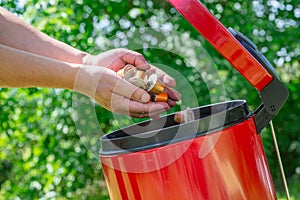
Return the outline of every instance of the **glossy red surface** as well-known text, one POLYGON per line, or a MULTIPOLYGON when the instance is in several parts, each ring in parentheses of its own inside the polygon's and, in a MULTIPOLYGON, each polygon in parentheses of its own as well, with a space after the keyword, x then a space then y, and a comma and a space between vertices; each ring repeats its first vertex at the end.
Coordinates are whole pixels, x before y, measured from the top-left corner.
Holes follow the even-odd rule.
POLYGON ((243 122, 220 131, 193 139, 164 146, 138 152, 111 156, 100 156, 107 185, 112 200, 137 200, 141 199, 146 200, 166 199, 179 200, 211 200, 222 199, 226 200, 231 199, 246 200, 267 199, 276 199, 276 196, 262 144, 260 136, 256 132, 254 121, 251 118, 243 122), (203 148, 207 148, 208 141, 213 141, 217 139, 213 146, 203 155, 203 148), (161 164, 164 160, 174 160, 167 166, 161 164))
POLYGON ((222 54, 246 79, 258 90, 261 91, 266 85, 272 81, 272 77, 261 65, 227 30, 201 3, 197 0, 168 0, 186 19, 190 23, 222 54))

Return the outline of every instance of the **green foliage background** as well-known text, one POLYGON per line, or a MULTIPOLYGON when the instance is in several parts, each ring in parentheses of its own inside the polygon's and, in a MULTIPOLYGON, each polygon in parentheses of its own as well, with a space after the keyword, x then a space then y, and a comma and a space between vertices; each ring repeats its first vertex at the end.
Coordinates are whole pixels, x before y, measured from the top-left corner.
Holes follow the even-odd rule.
MULTIPOLYGON (((108 199, 100 163, 85 147, 79 139, 74 122, 71 117, 72 111, 72 91, 52 89, 10 89, 0 88, 0 199, 69 199, 108 199)), ((189 80, 197 95, 199 105, 205 105, 212 102, 209 93, 214 92, 218 98, 212 101, 235 99, 247 99, 251 108, 255 108, 259 102, 257 93, 175 10, 167 1, 149 0, 110 1, 104 0, 93 1, 85 0, 47 0, 0 0, 0 5, 20 16, 29 23, 51 36, 82 50, 92 53, 97 53, 113 48, 122 47, 122 43, 106 44, 104 38, 111 38, 137 28, 148 27, 156 28, 169 27, 174 31, 184 34, 200 42, 213 59, 225 85, 226 97, 218 94, 218 88, 207 88, 201 78, 192 70, 183 66, 187 65, 181 57, 149 48, 138 49, 151 62, 167 64, 177 70, 189 80)), ((298 1, 286 0, 253 0, 249 1, 237 0, 206 0, 202 1, 225 26, 234 28, 242 32, 251 39, 274 65, 281 78, 290 90, 290 95, 286 104, 274 121, 277 132, 277 137, 287 177, 291 192, 295 199, 300 199, 300 131, 298 114, 300 110, 300 84, 299 80, 300 72, 299 64, 300 52, 300 34, 299 30, 300 8, 298 1)), ((276 188, 280 196, 283 196, 283 189, 276 157, 269 129, 265 129, 262 134, 266 152, 276 188)), ((129 121, 114 121, 112 114, 97 105, 96 109, 102 129, 107 133, 127 124, 129 121)), ((142 40, 145 47, 152 41, 142 40)), ((141 39, 144 33, 140 33, 141 39)))

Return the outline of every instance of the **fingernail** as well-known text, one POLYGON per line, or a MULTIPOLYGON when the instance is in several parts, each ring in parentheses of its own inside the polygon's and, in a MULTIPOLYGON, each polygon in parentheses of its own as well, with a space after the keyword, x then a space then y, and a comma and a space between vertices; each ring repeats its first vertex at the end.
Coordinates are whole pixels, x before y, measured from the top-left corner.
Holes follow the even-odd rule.
POLYGON ((176 83, 176 81, 172 78, 168 76, 165 76, 163 79, 164 84, 170 87, 175 87, 176 83))
POLYGON ((147 94, 143 94, 141 97, 141 101, 146 103, 149 102, 150 98, 151 97, 147 94))
POLYGON ((156 120, 160 119, 160 115, 158 114, 150 117, 154 120, 156 120))
POLYGON ((179 101, 182 97, 182 96, 179 92, 177 95, 179 101))

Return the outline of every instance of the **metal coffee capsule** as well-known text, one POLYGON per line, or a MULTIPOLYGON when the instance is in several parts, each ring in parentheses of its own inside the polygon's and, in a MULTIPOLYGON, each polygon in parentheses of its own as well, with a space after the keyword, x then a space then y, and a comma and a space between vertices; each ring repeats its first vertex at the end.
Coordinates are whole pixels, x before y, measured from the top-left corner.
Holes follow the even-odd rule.
POLYGON ((146 90, 150 93, 157 94, 159 94, 164 91, 164 85, 159 82, 156 74, 151 74, 153 75, 150 75, 147 81, 148 90, 146 90))
POLYGON ((159 94, 151 94, 151 101, 154 102, 167 102, 168 100, 168 94, 166 92, 162 92, 159 94))

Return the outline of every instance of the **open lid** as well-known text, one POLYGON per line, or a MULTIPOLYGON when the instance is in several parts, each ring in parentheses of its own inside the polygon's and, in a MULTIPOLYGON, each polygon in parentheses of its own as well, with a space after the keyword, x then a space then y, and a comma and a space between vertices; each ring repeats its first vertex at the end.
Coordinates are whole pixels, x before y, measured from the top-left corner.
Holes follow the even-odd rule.
POLYGON ((258 50, 255 44, 249 40, 246 36, 231 28, 227 29, 197 0, 168 0, 202 36, 203 35, 219 53, 231 63, 234 68, 258 90, 262 103, 255 112, 255 120, 258 133, 275 117, 285 102, 288 96, 288 90, 281 81, 280 81, 276 72, 270 63, 258 50))

